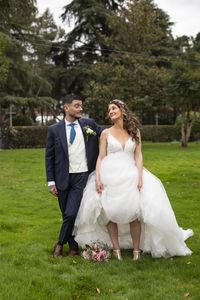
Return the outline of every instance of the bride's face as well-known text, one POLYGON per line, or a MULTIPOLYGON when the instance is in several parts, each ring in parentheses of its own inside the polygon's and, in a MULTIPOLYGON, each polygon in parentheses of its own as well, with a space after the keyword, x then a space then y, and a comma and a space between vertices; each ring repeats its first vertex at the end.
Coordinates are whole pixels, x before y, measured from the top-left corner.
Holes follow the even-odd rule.
POLYGON ((118 106, 114 104, 110 104, 108 107, 108 115, 111 120, 114 121, 123 117, 122 114, 121 110, 118 106))

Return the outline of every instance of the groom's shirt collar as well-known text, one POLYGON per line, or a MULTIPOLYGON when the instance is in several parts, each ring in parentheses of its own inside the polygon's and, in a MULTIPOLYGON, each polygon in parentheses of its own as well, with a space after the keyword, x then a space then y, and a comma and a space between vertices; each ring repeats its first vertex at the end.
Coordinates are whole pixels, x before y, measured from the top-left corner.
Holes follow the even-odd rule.
POLYGON ((73 121, 75 122, 69 122, 65 117, 65 122, 66 126, 67 126, 73 123, 77 125, 79 125, 79 124, 78 120, 73 121))

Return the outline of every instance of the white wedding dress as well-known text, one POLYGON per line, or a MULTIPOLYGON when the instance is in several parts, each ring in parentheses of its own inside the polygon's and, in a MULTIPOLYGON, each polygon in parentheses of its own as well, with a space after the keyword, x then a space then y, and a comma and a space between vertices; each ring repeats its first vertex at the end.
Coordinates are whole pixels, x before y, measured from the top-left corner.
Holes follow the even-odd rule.
POLYGON ((138 170, 135 164, 134 158, 135 142, 130 137, 123 146, 114 136, 109 133, 107 139, 107 156, 102 160, 100 172, 101 181, 105 187, 101 195, 97 193, 95 187, 95 173, 93 172, 89 177, 83 196, 78 214, 76 220, 74 232, 76 241, 83 247, 96 241, 105 243, 112 249, 112 245, 107 230, 106 225, 110 219, 118 224, 120 247, 124 249, 132 248, 132 242, 130 234, 129 223, 138 218, 142 224, 142 230, 140 248, 145 252, 150 253, 154 257, 183 256, 193 253, 185 244, 185 240, 194 234, 192 230, 184 230, 178 226, 175 216, 164 188, 160 180, 147 170, 143 169, 143 187, 139 193, 137 186, 138 178, 138 170))

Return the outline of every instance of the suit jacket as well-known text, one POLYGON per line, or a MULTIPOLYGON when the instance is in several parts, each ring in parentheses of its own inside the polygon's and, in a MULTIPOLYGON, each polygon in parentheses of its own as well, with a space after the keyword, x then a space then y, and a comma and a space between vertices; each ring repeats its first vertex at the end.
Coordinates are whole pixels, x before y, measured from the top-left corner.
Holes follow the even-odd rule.
MULTIPOLYGON (((47 181, 55 181, 57 189, 63 190, 67 189, 69 181, 69 166, 68 145, 66 135, 65 119, 59 122, 59 123, 49 126, 47 135, 46 152, 46 171, 47 181)), ((87 162, 88 168, 88 172, 90 173, 95 170, 96 162, 98 156, 99 150, 99 138, 100 134, 103 129, 92 119, 81 118, 78 121, 80 125, 83 132, 85 144, 87 162), (89 137, 86 137, 83 127, 88 126, 97 134, 94 136, 90 135, 89 137)))

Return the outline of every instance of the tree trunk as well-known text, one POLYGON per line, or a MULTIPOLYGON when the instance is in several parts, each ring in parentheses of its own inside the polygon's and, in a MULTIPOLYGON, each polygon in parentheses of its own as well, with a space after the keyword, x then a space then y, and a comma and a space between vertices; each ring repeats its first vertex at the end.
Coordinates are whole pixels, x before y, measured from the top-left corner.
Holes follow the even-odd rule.
POLYGON ((29 106, 30 112, 31 117, 34 123, 36 123, 36 115, 35 111, 33 107, 29 106))
POLYGON ((45 109, 41 108, 41 123, 43 127, 44 125, 44 110, 45 109))
POLYGON ((187 112, 182 112, 182 116, 181 133, 181 145, 182 147, 186 147, 188 146, 188 142, 190 138, 192 127, 194 123, 194 119, 191 120, 189 116, 189 112, 185 113, 187 112))

